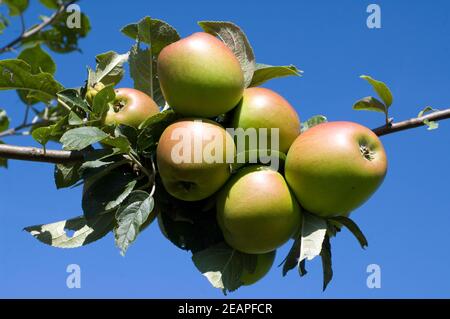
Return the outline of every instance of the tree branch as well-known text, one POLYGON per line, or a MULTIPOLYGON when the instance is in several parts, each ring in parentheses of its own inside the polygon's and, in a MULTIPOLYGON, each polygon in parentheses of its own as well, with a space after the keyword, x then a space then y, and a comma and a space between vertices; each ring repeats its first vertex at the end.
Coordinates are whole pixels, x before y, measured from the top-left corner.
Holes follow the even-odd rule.
MULTIPOLYGON (((24 40, 38 33, 45 28, 53 23, 61 14, 65 12, 66 8, 72 4, 78 2, 78 0, 73 0, 62 4, 48 19, 37 25, 27 30, 22 32, 21 35, 0 49, 0 54, 15 50, 14 46, 24 40)), ((22 24, 24 26, 23 21, 22 24)))
POLYGON ((79 161, 83 160, 84 156, 83 152, 77 151, 49 150, 45 150, 41 148, 16 146, 4 144, 0 144, 0 158, 6 158, 11 159, 31 161, 53 163, 66 163, 79 161))
POLYGON ((401 131, 418 127, 425 125, 424 121, 437 121, 446 119, 450 118, 450 108, 447 109, 430 113, 421 117, 414 118, 404 121, 395 123, 391 123, 379 127, 372 130, 379 136, 381 136, 401 131))
MULTIPOLYGON (((68 163, 83 160, 85 153, 81 151, 46 150, 40 148, 16 146, 4 144, 0 144, 0 158, 15 159, 19 160, 34 161, 52 163, 68 163)), ((443 110, 434 112, 421 117, 415 118, 400 122, 392 123, 373 129, 374 132, 379 136, 385 135, 405 130, 423 126, 425 120, 434 121, 444 120, 450 118, 450 109, 443 110)))

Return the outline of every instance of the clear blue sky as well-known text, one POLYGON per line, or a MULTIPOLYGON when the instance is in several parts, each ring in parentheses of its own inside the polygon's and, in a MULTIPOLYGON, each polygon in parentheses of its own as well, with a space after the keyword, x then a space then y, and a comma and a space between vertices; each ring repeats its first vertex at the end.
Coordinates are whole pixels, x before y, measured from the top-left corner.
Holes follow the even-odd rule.
MULTIPOLYGON (((305 71, 304 77, 275 80, 266 85, 285 96, 297 109, 302 119, 318 114, 324 114, 331 120, 352 120, 373 128, 382 123, 383 117, 380 113, 359 113, 350 109, 354 101, 373 93, 365 81, 358 78, 362 74, 369 74, 388 83, 393 91, 395 101, 390 113, 398 120, 415 116, 426 104, 440 109, 450 107, 450 3, 444 0, 424 1, 375 1, 382 7, 382 30, 369 30, 366 26, 366 8, 370 1, 224 1, 98 1, 81 1, 81 8, 91 19, 92 31, 87 39, 81 41, 82 54, 54 55, 58 66, 57 77, 66 87, 81 86, 86 76, 85 66, 94 64, 94 55, 110 50, 125 53, 132 43, 118 31, 122 26, 148 15, 165 20, 177 28, 183 37, 198 31, 197 20, 230 20, 241 26, 246 32, 254 48, 258 62, 273 64, 294 64, 305 71)), ((284 279, 276 266, 261 282, 233 293, 230 297, 299 298, 450 297, 450 255, 449 244, 450 205, 449 196, 450 122, 443 122, 438 130, 430 132, 422 128, 384 137, 383 141, 389 158, 389 171, 384 183, 372 199, 352 215, 368 237, 369 247, 364 252, 346 230, 332 241, 335 276, 327 291, 322 293, 321 263, 318 259, 309 264, 309 275, 300 279, 294 270, 284 279), (373 263, 380 265, 382 273, 381 289, 367 289, 366 284, 366 266, 373 263)), ((111 235, 89 246, 75 250, 60 250, 42 245, 21 229, 25 226, 56 221, 81 214, 81 189, 56 191, 53 181, 53 165, 11 161, 9 170, 0 170, 0 297, 138 297, 221 298, 223 293, 212 288, 194 267, 188 254, 171 245, 160 233, 156 223, 143 233, 124 258, 120 256, 111 235), (80 264, 82 272, 82 289, 66 288, 66 266, 73 263, 80 264)), ((16 124, 21 120, 22 108, 16 93, 2 91, 0 107, 6 107, 16 124)), ((26 16, 27 25, 31 25, 37 16, 47 11, 34 2, 26 16)), ((2 43, 20 31, 17 19, 12 29, 0 38, 2 43)), ((34 145, 31 139, 9 138, 7 142, 24 145, 34 145)), ((289 245, 279 250, 275 263, 281 262, 289 245)), ((131 86, 130 80, 126 79, 122 85, 131 86)))

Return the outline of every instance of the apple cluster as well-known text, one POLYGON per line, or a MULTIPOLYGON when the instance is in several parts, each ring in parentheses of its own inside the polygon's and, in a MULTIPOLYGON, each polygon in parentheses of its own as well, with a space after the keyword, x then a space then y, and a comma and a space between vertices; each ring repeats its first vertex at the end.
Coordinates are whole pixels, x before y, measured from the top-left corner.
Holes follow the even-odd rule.
MULTIPOLYGON (((245 88, 244 75, 239 61, 232 51, 219 39, 207 33, 199 32, 171 44, 162 50, 158 57, 157 68, 161 89, 168 106, 182 118, 167 127, 160 137, 156 153, 158 172, 165 189, 171 196, 184 201, 198 201, 208 198, 214 198, 216 203, 216 218, 227 244, 240 252, 259 255, 255 273, 243 273, 241 280, 244 284, 252 284, 264 276, 269 270, 274 260, 276 249, 301 232, 302 211, 306 211, 321 217, 347 216, 369 198, 383 181, 387 168, 386 154, 379 139, 370 129, 352 122, 331 122, 319 124, 302 133, 300 118, 288 101, 274 91, 259 87, 245 88), (278 170, 256 163, 245 165, 233 173, 228 158, 236 156, 236 138, 227 131, 231 128, 236 129, 277 130, 278 138, 276 145, 264 143, 265 147, 286 154, 285 165, 278 170), (215 161, 203 157, 200 161, 178 161, 173 155, 179 153, 195 153, 194 145, 202 151, 213 149, 215 161), (180 141, 174 137, 180 129, 189 132, 190 146, 179 151, 180 141), (221 123, 218 119, 226 114, 230 120, 221 123)), ((146 118, 159 112, 156 103, 142 92, 132 89, 120 89, 115 93, 119 103, 109 110, 105 120, 107 124, 125 124, 136 128, 146 118)), ((257 141, 256 151, 262 144, 257 141)), ((253 150, 247 145, 246 152, 253 150)))

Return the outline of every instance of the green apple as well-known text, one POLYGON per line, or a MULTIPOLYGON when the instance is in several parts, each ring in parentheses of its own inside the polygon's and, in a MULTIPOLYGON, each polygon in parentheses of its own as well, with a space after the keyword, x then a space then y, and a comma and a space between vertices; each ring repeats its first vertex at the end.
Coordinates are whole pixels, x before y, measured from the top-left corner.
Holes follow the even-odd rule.
POLYGON ((264 277, 268 273, 272 266, 276 255, 276 250, 263 254, 258 254, 256 258, 257 258, 256 263, 256 267, 255 271, 251 273, 245 269, 241 275, 240 279, 243 284, 247 286, 255 283, 264 277))
POLYGON ((285 176, 288 183, 302 207, 311 212, 323 217, 338 216, 346 216, 352 211, 364 203, 376 190, 381 184, 386 174, 387 168, 387 158, 382 144, 378 137, 369 129, 361 125, 350 122, 331 122, 318 125, 308 130, 297 138, 288 152, 285 167, 285 176))
MULTIPOLYGON (((232 123, 233 128, 241 128, 245 129, 254 128, 258 131, 258 129, 266 128, 268 133, 267 138, 267 148, 272 149, 276 149, 271 143, 271 129, 279 129, 278 151, 286 153, 291 145, 300 133, 300 120, 298 115, 294 108, 290 105, 288 101, 274 91, 264 88, 254 87, 245 89, 242 100, 234 112, 232 123)), ((256 148, 250 146, 247 141, 245 150, 256 148)))
POLYGON ((209 118, 228 112, 237 105, 242 96, 244 85, 243 71, 238 60, 230 49, 219 39, 201 31, 165 47, 159 55, 157 65, 158 74, 161 88, 167 103, 178 113, 185 116, 189 116, 209 118))
POLYGON ((93 100, 97 93, 102 90, 105 86, 103 83, 99 82, 97 82, 92 86, 87 89, 86 95, 86 99, 91 106, 93 104, 93 100))
POLYGON ((138 90, 130 88, 120 88, 115 90, 116 97, 114 104, 110 106, 106 114, 104 121, 106 125, 125 125, 138 128, 141 123, 149 117, 156 114, 160 111, 157 105, 150 96, 138 90))
POLYGON ((298 229, 300 221, 300 208, 282 175, 266 166, 254 165, 243 168, 237 172, 218 193, 217 200, 217 220, 226 241, 230 246, 244 253, 255 254, 267 253, 274 250, 290 239, 294 232, 298 229))
POLYGON ((168 193, 179 199, 187 201, 197 201, 209 197, 221 188, 231 175, 230 167, 235 155, 235 146, 232 136, 215 122, 207 120, 184 119, 176 122, 166 128, 160 138, 157 148, 157 161, 159 172, 164 186, 168 193))

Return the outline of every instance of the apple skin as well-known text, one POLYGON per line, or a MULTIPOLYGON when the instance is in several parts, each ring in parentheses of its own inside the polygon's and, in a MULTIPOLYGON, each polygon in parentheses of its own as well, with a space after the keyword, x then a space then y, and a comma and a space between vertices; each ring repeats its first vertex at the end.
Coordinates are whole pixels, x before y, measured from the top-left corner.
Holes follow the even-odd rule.
POLYGON ((217 220, 226 241, 230 246, 242 252, 252 254, 260 254, 269 252, 274 250, 289 240, 299 226, 301 214, 299 206, 282 175, 266 166, 254 165, 244 168, 237 172, 225 185, 217 195, 217 220))
POLYGON ((354 122, 329 122, 320 124, 308 130, 298 137, 289 150, 285 165, 285 177, 301 206, 307 210, 322 217, 341 216, 347 216, 352 211, 364 203, 376 190, 381 184, 387 172, 387 158, 382 144, 378 137, 369 129, 354 122), (365 146, 367 154, 362 153, 365 146))
MULTIPOLYGON (((269 89, 257 87, 244 89, 243 99, 236 108, 234 112, 232 123, 233 128, 241 128, 245 129, 252 128, 258 129, 263 128, 267 128, 268 136, 267 144, 270 149, 270 128, 279 128, 279 151, 286 153, 293 142, 301 132, 300 119, 297 113, 287 100, 275 92, 269 89)), ((248 142, 245 149, 249 150, 248 142)))
POLYGON ((221 188, 231 175, 230 162, 227 163, 227 155, 233 160, 235 153, 235 146, 232 136, 222 128, 219 124, 208 120, 185 119, 175 122, 166 128, 160 138, 157 148, 157 163, 160 176, 164 186, 168 193, 177 198, 186 201, 196 201, 204 199, 212 195, 221 188), (177 163, 172 157, 172 152, 180 142, 180 139, 171 137, 176 129, 182 129, 189 133, 188 139, 191 141, 191 161, 188 163, 177 163), (195 139, 201 140, 202 153, 208 145, 216 147, 223 147, 223 156, 219 162, 208 163, 203 157, 201 162, 195 163, 193 159, 195 139), (207 134, 214 134, 217 138, 213 140, 206 138, 207 134))
POLYGON ((132 88, 120 88, 115 90, 116 98, 115 105, 110 107, 106 114, 104 121, 106 125, 121 125, 121 124, 133 127, 138 128, 141 123, 149 117, 160 112, 159 108, 152 98, 140 91, 132 88))
POLYGON ((264 254, 257 255, 256 268, 254 272, 250 274, 245 268, 241 275, 240 279, 244 286, 248 286, 253 284, 262 279, 270 270, 273 264, 276 254, 275 250, 264 254))
POLYGON ((243 71, 238 60, 230 49, 219 39, 209 34, 202 32, 198 32, 165 47, 159 55, 157 65, 158 74, 162 91, 167 103, 178 113, 184 116, 188 116, 208 118, 214 117, 229 111, 237 105, 242 96, 244 85, 243 71))

